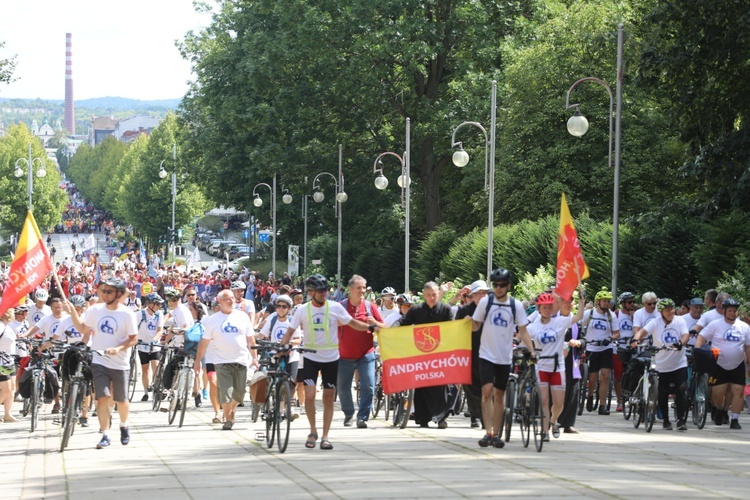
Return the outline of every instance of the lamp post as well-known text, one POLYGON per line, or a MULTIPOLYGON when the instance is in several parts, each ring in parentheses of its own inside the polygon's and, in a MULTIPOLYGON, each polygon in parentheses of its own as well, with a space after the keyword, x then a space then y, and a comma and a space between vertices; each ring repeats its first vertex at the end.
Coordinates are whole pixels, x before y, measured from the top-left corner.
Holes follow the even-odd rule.
MULTIPOLYGON (((307 263, 307 258, 308 222, 308 196, 309 195, 305 194, 302 201, 302 211, 304 223, 304 230, 303 263, 303 272, 302 274, 305 278, 307 275, 306 267, 307 263)), ((307 190, 308 180, 305 176, 305 190, 307 190)))
MULTIPOLYGON (((174 253, 175 247, 174 243, 175 231, 175 215, 177 182, 176 165, 176 144, 173 144, 173 153, 172 157, 173 163, 173 168, 171 178, 172 217, 171 217, 170 240, 170 251, 174 262, 175 257, 174 253)), ((167 173, 163 166, 167 160, 163 160, 160 164, 159 176, 162 180, 166 178, 167 173)))
POLYGON ((38 164, 38 168, 36 172, 37 177, 42 178, 46 176, 46 171, 43 158, 32 158, 32 144, 29 142, 28 149, 28 158, 20 158, 15 162, 14 177, 19 178, 24 174, 21 165, 25 163, 27 172, 28 211, 32 211, 33 201, 33 175, 32 173, 34 164, 38 164))
MULTIPOLYGON (((258 193, 256 192, 257 188, 263 186, 268 188, 271 193, 272 219, 272 271, 275 279, 277 275, 276 270, 276 237, 277 233, 276 218, 277 203, 276 196, 276 183, 277 177, 275 173, 272 181, 273 187, 266 183, 258 183, 253 189, 252 194, 254 198, 253 201, 253 205, 258 208, 262 206, 263 202, 258 193)), ((292 203, 292 196, 287 192, 282 197, 282 201, 286 204, 292 203)))
MULTIPOLYGON (((337 239, 337 289, 341 288, 341 282, 342 272, 341 268, 342 250, 342 204, 347 201, 348 196, 344 190, 344 179, 342 169, 342 146, 340 143, 339 148, 338 178, 329 172, 322 172, 316 175, 313 181, 313 200, 317 203, 323 202, 325 196, 321 190, 320 181, 321 176, 329 176, 333 179, 336 193, 334 206, 336 218, 338 222, 337 239)), ((306 205, 305 207, 305 217, 306 215, 306 205)))
POLYGON ((388 187, 388 181, 383 172, 383 165, 380 159, 386 156, 393 156, 399 160, 401 167, 401 174, 396 181, 402 190, 402 203, 405 208, 405 248, 404 289, 404 293, 409 293, 410 289, 409 284, 409 274, 410 208, 410 186, 411 182, 410 175, 410 118, 406 118, 405 146, 406 146, 403 157, 393 152, 388 152, 380 153, 374 161, 373 170, 374 174, 379 174, 374 181, 377 189, 384 190, 388 187))
MULTIPOLYGON (((618 251, 619 229, 619 193, 620 183, 621 131, 622 86, 623 32, 623 23, 618 26, 616 98, 616 110, 614 114, 615 126, 615 143, 613 219, 612 268, 612 295, 617 297, 618 275, 618 251)), ((567 121, 567 128, 570 134, 577 137, 581 137, 587 132, 589 124, 587 119, 580 113, 580 103, 570 104, 570 95, 573 89, 582 82, 592 81, 601 85, 607 90, 610 99, 609 128, 608 167, 612 167, 613 96, 611 89, 603 80, 593 77, 588 77, 577 80, 569 89, 566 96, 566 110, 573 108, 577 111, 567 121)))
POLYGON ((455 137, 459 129, 468 125, 476 127, 480 129, 484 135, 485 141, 485 182, 484 189, 489 193, 488 224, 488 242, 486 276, 488 281, 492 271, 494 238, 493 234, 494 230, 494 195, 495 157, 496 127, 496 102, 497 84, 495 80, 492 83, 491 106, 491 119, 490 132, 489 137, 486 129, 478 122, 464 122, 457 126, 453 131, 451 148, 459 147, 452 157, 452 161, 456 167, 462 168, 468 164, 470 157, 463 148, 462 142, 456 142, 455 137))

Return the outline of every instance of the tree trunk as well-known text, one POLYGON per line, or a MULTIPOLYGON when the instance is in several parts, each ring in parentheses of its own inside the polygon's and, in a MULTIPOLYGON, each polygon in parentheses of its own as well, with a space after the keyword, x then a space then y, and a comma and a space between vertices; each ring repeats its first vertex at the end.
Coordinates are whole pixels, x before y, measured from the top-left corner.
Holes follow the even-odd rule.
POLYGON ((430 136, 425 138, 420 147, 419 168, 419 174, 422 181, 424 196, 424 206, 426 227, 427 231, 431 231, 437 227, 441 221, 440 196, 440 172, 447 161, 441 160, 436 161, 434 151, 434 138, 430 136))

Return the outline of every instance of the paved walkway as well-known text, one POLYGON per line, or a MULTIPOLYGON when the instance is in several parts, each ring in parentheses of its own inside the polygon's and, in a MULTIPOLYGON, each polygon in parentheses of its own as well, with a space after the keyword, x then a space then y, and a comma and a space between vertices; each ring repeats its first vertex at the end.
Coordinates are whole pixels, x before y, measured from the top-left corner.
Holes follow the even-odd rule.
POLYGON ((448 429, 419 429, 411 423, 405 430, 394 430, 381 419, 371 420, 369 429, 343 428, 343 413, 337 411, 330 437, 335 450, 304 449, 307 422, 304 416, 293 423, 289 447, 284 455, 255 439, 264 426, 249 420, 249 405, 239 409, 236 427, 228 432, 211 423, 212 409, 189 407, 183 429, 167 425, 167 414, 150 412, 150 403, 132 403, 130 446, 121 446, 116 430, 109 449, 95 450, 99 437, 95 418, 88 429, 77 428, 64 455, 57 451, 59 430, 48 413, 42 417, 41 430, 29 434, 28 420, 13 424, 0 424, 0 467, 3 477, 3 499, 29 498, 118 499, 146 498, 173 499, 235 498, 440 498, 502 496, 558 498, 566 497, 609 498, 747 498, 750 487, 750 415, 740 417, 744 430, 734 431, 708 423, 702 432, 692 427, 686 432, 662 431, 659 423, 649 435, 641 428, 636 430, 618 414, 604 417, 587 413, 578 420, 579 435, 563 434, 545 445, 542 454, 521 445, 517 429, 505 449, 481 449, 476 445, 483 432, 470 428, 465 417, 450 417, 448 429))

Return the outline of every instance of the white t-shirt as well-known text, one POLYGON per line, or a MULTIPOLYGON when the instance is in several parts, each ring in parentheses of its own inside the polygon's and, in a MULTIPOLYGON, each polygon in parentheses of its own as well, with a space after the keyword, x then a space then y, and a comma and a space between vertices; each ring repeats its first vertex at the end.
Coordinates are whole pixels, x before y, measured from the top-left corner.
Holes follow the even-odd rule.
POLYGON ((703 328, 707 327, 710 323, 719 319, 724 319, 722 314, 718 313, 716 309, 712 309, 703 313, 701 317, 696 324, 703 328))
POLYGON ((13 328, 17 336, 21 336, 27 332, 31 328, 27 319, 22 322, 16 321, 18 320, 14 320, 8 323, 9 327, 13 328))
POLYGON ((35 326, 44 316, 51 315, 52 311, 50 307, 45 304, 41 309, 37 308, 35 303, 32 303, 29 307, 29 312, 27 316, 27 320, 29 323, 30 327, 35 326))
POLYGON ((239 303, 235 301, 233 303, 233 308, 240 311, 244 312, 249 315, 256 312, 254 302, 246 299, 242 299, 239 303))
MULTIPOLYGON (((58 330, 59 340, 69 343, 83 342, 83 335, 75 328, 72 317, 68 316, 60 322, 58 330), (66 331, 71 332, 66 335, 66 331)), ((85 312, 80 316, 85 323, 85 312)))
MULTIPOLYGON (((693 318, 689 313, 682 316, 686 323, 689 332, 693 328, 698 322, 701 318, 693 318)), ((690 337, 687 345, 694 346, 697 339, 697 337, 691 336, 690 337)))
POLYGON ((386 306, 381 306, 379 309, 381 316, 384 321, 391 315, 395 315, 400 316, 400 313, 398 305, 397 306, 394 301, 394 306, 391 310, 384 307, 386 306))
POLYGON ((394 323, 398 320, 402 318, 402 317, 400 313, 398 314, 391 314, 384 318, 384 323, 386 328, 388 328, 392 327, 394 323))
POLYGON ((36 325, 44 335, 44 340, 47 341, 51 340, 54 336, 60 334, 62 338, 63 330, 60 330, 60 323, 69 315, 63 313, 60 318, 56 318, 51 314, 43 317, 36 325))
MULTIPOLYGON (((291 320, 289 316, 283 321, 279 320, 276 313, 272 313, 266 320, 260 332, 265 337, 274 342, 280 342, 283 338, 290 326, 291 320), (273 327, 273 331, 271 331, 271 324, 274 323, 273 327)), ((296 348, 290 351, 288 362, 292 362, 299 361, 300 355, 296 348)), ((302 337, 301 332, 298 328, 292 336, 292 339, 298 339, 302 337)))
POLYGON ((660 313, 655 308, 651 313, 647 312, 645 307, 642 307, 634 312, 633 319, 633 328, 643 328, 652 320, 660 317, 660 313))
MULTIPOLYGON (((600 313, 596 307, 584 313, 583 325, 587 323, 586 332, 585 338, 587 342, 598 341, 602 341, 612 337, 615 332, 619 332, 619 319, 612 311, 600 313)), ((602 352, 607 350, 611 350, 611 346, 597 345, 586 344, 586 352, 602 352)))
POLYGON ((618 315, 620 332, 620 339, 622 340, 629 339, 633 337, 633 318, 628 314, 620 310, 618 315))
MULTIPOLYGON (((536 321, 527 326, 528 331, 537 346, 541 347, 542 352, 538 355, 544 357, 558 355, 556 371, 561 372, 565 370, 564 354, 563 347, 565 343, 565 336, 573 321, 573 314, 566 316, 559 315, 550 319, 549 323, 543 325, 541 316, 538 317, 536 321)), ((551 372, 555 371, 555 359, 538 359, 537 366, 539 371, 551 372)))
POLYGON ((16 347, 16 333, 14 329, 8 325, 0 323, 0 352, 4 352, 8 354, 13 355, 17 354, 16 347))
POLYGON ((713 321, 700 331, 699 335, 705 338, 714 347, 719 349, 720 353, 716 363, 725 370, 733 370, 743 362, 745 358, 745 347, 750 345, 750 326, 737 318, 733 324, 728 323, 723 317, 721 319, 713 321))
MULTIPOLYGON (((83 319, 84 324, 91 328, 93 338, 91 344, 91 350, 103 350, 115 347, 137 334, 136 316, 134 312, 120 303, 115 311, 108 309, 106 304, 102 303, 91 306, 83 319)), ((130 349, 125 349, 114 355, 110 356, 93 355, 92 362, 115 370, 129 370, 130 349)))
MULTIPOLYGON (((138 327, 138 340, 148 343, 152 342, 159 328, 163 327, 165 320, 165 316, 158 310, 158 314, 152 315, 149 310, 146 308, 135 313, 138 327)), ((137 350, 144 352, 156 352, 161 349, 157 347, 149 348, 149 346, 138 345, 137 350)))
POLYGON ((527 326, 528 320, 522 302, 515 299, 515 325, 513 321, 514 316, 510 304, 509 295, 504 302, 499 302, 494 295, 487 295, 480 300, 472 317, 473 321, 480 323, 484 323, 481 336, 479 357, 498 365, 510 365, 512 360, 513 339, 516 326, 527 326), (492 305, 487 315, 487 301, 492 297, 492 305))
POLYGON ((318 351, 314 353, 305 353, 304 357, 316 362, 326 363, 339 360, 338 337, 338 325, 348 325, 353 319, 342 304, 332 301, 328 301, 321 307, 315 307, 311 301, 299 306, 295 312, 289 327, 302 330, 306 346, 318 351), (326 305, 329 307, 329 337, 332 348, 328 349, 318 349, 314 346, 327 344, 325 329, 321 326, 324 322, 326 305), (312 314, 312 324, 310 324, 308 310, 312 314))
POLYGON ((186 330, 192 326, 195 322, 191 312, 189 308, 186 304, 180 304, 170 312, 174 319, 174 327, 184 329, 186 330))
POLYGON ((219 311, 202 322, 205 329, 202 339, 208 339, 213 346, 210 363, 219 364, 237 363, 248 367, 250 354, 247 342, 247 337, 251 337, 254 332, 247 314, 234 309, 229 315, 219 311))
MULTIPOLYGON (((644 328, 652 338, 653 345, 657 347, 670 346, 680 341, 683 335, 689 333, 684 319, 680 316, 675 316, 673 321, 668 326, 661 317, 649 322, 644 328)), ((672 350, 660 351, 656 353, 655 361, 656 371, 664 373, 672 372, 680 368, 687 367, 687 361, 684 349, 679 351, 672 350)))

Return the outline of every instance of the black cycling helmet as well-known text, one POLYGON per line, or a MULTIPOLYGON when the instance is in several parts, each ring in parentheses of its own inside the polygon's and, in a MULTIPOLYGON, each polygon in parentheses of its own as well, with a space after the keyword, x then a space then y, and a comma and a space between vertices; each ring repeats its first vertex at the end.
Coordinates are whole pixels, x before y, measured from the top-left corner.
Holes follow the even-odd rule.
POLYGON ((162 304, 164 303, 164 299, 158 294, 154 292, 147 294, 144 298, 147 304, 148 303, 153 303, 162 304))
POLYGON ((164 294, 167 298, 168 299, 181 298, 181 294, 179 290, 173 288, 165 291, 164 294))
POLYGON ((102 280, 101 283, 103 285, 109 286, 122 293, 124 293, 126 289, 126 285, 124 281, 117 277, 112 277, 102 280))
POLYGON ((511 278, 511 273, 507 269, 501 268, 497 268, 492 271, 490 278, 490 282, 497 282, 506 281, 510 282, 511 278))
POLYGON ((722 307, 725 309, 732 307, 739 308, 740 304, 738 301, 730 297, 729 297, 722 302, 722 307))
POLYGON ((323 291, 323 290, 328 291, 328 281, 326 277, 322 275, 318 274, 314 274, 307 278, 305 285, 308 290, 323 291))

